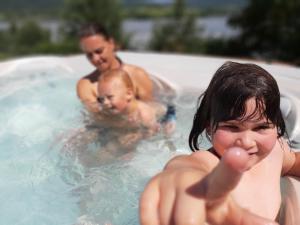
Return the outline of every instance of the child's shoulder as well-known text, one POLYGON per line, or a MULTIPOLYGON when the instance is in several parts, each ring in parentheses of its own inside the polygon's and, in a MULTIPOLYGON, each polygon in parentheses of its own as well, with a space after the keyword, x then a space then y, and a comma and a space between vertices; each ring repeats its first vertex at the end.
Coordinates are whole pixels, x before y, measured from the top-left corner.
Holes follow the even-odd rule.
POLYGON ((200 164, 203 164, 210 168, 210 169, 213 168, 219 163, 220 159, 213 154, 210 150, 198 150, 200 151, 193 152, 190 156, 192 160, 200 164))

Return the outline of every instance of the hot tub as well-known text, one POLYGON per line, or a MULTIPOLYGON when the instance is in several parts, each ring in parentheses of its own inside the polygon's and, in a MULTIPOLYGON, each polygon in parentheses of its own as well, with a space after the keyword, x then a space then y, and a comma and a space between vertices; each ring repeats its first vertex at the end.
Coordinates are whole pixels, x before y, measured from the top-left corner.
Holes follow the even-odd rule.
MULTIPOLYGON (((141 66, 151 74, 157 91, 161 93, 171 93, 178 111, 177 129, 173 138, 169 140, 159 137, 141 143, 130 158, 122 157, 108 163, 90 163, 86 165, 79 160, 79 155, 88 155, 99 147, 96 139, 98 134, 93 130, 86 129, 85 124, 86 117, 84 110, 75 93, 76 80, 94 69, 83 55, 65 57, 47 56, 34 57, 12 60, 0 63, 0 116, 1 126, 0 131, 1 199, 0 212, 1 224, 20 225, 42 225, 103 224, 107 223, 120 224, 138 224, 138 201, 139 195, 148 179, 160 170, 169 159, 177 154, 190 154, 187 139, 196 105, 196 99, 206 87, 215 71, 227 60, 246 62, 241 60, 211 57, 142 53, 121 52, 117 54, 126 62, 141 66)), ((277 79, 282 96, 281 107, 286 122, 292 147, 300 148, 300 68, 285 65, 257 63, 271 73, 277 79)), ((282 179, 283 206, 281 212, 281 224, 300 224, 299 216, 300 186, 296 179, 288 177, 282 179)))

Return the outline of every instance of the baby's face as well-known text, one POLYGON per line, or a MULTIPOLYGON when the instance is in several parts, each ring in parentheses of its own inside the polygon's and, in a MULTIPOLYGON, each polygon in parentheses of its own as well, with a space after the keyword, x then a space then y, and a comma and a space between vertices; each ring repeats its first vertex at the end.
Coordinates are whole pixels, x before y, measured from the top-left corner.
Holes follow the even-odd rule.
MULTIPOLYGON (((249 153, 250 157, 248 168, 250 168, 264 158, 271 152, 275 145, 277 140, 277 129, 273 124, 269 123, 266 118, 262 117, 258 113, 252 118, 244 121, 236 120, 225 121, 219 123, 218 127, 215 132, 212 136, 212 143, 214 148, 218 154, 222 156, 226 150, 232 147, 239 147, 244 149, 249 153)), ((252 115, 255 109, 256 104, 254 98, 250 98, 246 103, 246 113, 245 117, 252 115)))
POLYGON ((125 113, 130 101, 131 97, 130 93, 129 93, 127 88, 123 82, 119 79, 111 79, 113 80, 99 82, 98 87, 98 101, 103 109, 103 113, 116 115, 119 114, 125 113))

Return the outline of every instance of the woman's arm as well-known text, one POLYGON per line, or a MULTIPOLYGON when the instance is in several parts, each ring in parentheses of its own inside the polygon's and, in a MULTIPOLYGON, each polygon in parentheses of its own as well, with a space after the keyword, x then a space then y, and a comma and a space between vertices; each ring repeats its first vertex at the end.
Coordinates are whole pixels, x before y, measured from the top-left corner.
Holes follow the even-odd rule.
POLYGON ((93 85, 89 80, 85 79, 80 79, 77 83, 77 89, 76 87, 78 97, 87 109, 91 112, 92 112, 96 113, 100 111, 100 108, 98 103, 97 100, 96 94, 93 89, 93 85))
POLYGON ((153 84, 148 73, 143 69, 139 67, 132 65, 125 64, 123 67, 123 68, 129 75, 132 80, 135 87, 135 94, 137 98, 143 101, 152 101, 153 99, 153 84))

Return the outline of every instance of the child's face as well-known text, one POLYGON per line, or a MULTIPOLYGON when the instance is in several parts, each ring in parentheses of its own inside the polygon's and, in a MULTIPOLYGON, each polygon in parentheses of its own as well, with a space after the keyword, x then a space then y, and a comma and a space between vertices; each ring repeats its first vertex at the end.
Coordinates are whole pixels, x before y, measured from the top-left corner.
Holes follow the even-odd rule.
POLYGON ((131 92, 120 79, 111 79, 113 80, 99 82, 98 87, 98 100, 100 104, 103 109, 103 112, 107 114, 111 114, 115 115, 124 113, 126 110, 130 101, 132 98, 132 94, 131 92))
MULTIPOLYGON (((217 129, 215 133, 212 134, 212 144, 217 153, 222 156, 226 150, 232 147, 240 147, 244 149, 248 152, 250 156, 249 167, 250 168, 268 155, 272 150, 276 142, 277 138, 277 129, 274 125, 269 123, 265 117, 259 119, 260 115, 256 115, 249 120, 242 121, 236 120, 232 120, 228 121, 220 122, 217 129)), ((250 98, 246 103, 246 113, 245 118, 253 113, 255 109, 256 104, 254 98, 250 98)))

